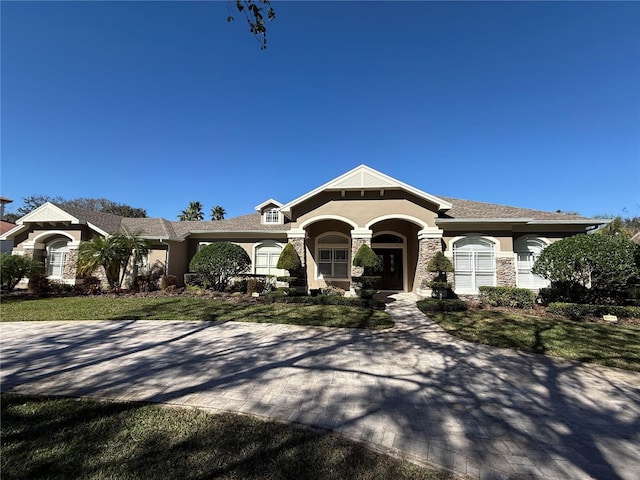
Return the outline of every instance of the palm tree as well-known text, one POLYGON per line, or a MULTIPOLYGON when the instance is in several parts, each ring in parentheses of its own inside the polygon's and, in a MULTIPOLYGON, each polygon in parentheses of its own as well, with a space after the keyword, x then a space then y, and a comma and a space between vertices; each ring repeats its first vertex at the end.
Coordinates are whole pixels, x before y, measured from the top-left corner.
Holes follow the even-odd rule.
POLYGON ((77 267, 80 274, 92 275, 101 266, 104 270, 110 289, 118 288, 122 283, 129 262, 133 257, 134 263, 149 252, 149 246, 147 241, 136 236, 132 235, 115 234, 108 237, 95 236, 89 241, 81 242, 78 251, 77 267))
POLYGON ((182 211, 178 217, 179 221, 183 221, 192 220, 201 221, 204 219, 203 206, 199 201, 193 201, 189 203, 188 208, 182 211))
POLYGON ((218 205, 217 205, 211 209, 211 219, 214 220, 223 220, 225 215, 226 215, 226 212, 224 208, 218 205))

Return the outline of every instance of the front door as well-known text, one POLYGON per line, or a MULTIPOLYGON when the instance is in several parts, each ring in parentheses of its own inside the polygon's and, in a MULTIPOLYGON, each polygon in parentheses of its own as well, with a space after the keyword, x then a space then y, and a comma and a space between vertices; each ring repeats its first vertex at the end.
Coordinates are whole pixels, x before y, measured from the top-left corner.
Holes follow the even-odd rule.
POLYGON ((403 290, 403 250, 395 248, 373 248, 374 252, 382 260, 382 271, 374 273, 382 277, 380 281, 374 286, 378 289, 383 290, 403 290))

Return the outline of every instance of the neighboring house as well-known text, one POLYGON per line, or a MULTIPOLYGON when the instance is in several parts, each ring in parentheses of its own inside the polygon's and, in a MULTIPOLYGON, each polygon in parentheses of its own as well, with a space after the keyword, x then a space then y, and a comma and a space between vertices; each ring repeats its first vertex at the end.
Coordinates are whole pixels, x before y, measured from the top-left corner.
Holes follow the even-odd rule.
MULTIPOLYGON (((4 217, 5 205, 14 201, 4 196, 0 196, 0 237, 15 227, 15 224, 3 221, 4 217)), ((10 240, 0 240, 0 253, 6 253, 11 251, 13 247, 13 242, 10 240)))
MULTIPOLYGON (((13 248, 13 240, 0 240, 0 253, 4 253, 11 252, 13 248)), ((0 221, 0 237, 11 230, 17 226, 11 222, 0 221)))
POLYGON ((92 212, 47 203, 17 221, 17 226, 0 238, 14 240, 14 253, 33 256, 45 260, 48 275, 63 282, 77 283, 75 260, 79 243, 96 235, 109 235, 119 231, 147 238, 153 246, 147 264, 158 264, 181 282, 192 257, 202 245, 217 241, 227 240, 242 246, 252 259, 252 274, 283 275, 276 267, 278 256, 286 243, 292 243, 306 268, 308 288, 313 289, 333 285, 348 290, 352 289, 351 277, 361 273, 352 263, 353 255, 362 244, 369 244, 383 261, 379 289, 423 293, 422 284, 433 276, 426 272, 426 265, 437 251, 443 251, 453 262, 455 271, 452 275, 456 294, 475 294, 482 285, 511 286, 536 289, 544 285, 544 280, 530 273, 537 256, 547 245, 567 236, 584 233, 608 222, 604 220, 435 196, 362 165, 285 204, 270 199, 256 207, 256 213, 219 221, 172 221, 148 218, 126 218, 104 213, 92 212))

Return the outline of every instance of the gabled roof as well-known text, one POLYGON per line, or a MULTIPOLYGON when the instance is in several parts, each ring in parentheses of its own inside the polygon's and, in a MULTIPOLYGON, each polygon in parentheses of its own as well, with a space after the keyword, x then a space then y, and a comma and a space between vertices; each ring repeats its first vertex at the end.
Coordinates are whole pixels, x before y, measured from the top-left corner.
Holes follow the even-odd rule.
POLYGON ((311 191, 282 206, 280 210, 286 214, 290 214, 293 207, 325 191, 348 190, 369 190, 400 189, 411 193, 436 205, 438 211, 442 211, 450 209, 453 206, 448 202, 386 175, 363 164, 326 183, 311 191))
POLYGON ((283 204, 280 202, 271 198, 271 199, 268 200, 260 204, 255 207, 255 210, 260 212, 265 207, 270 205, 274 205, 279 208, 282 207, 283 204))
POLYGON ((3 239, 10 237, 29 227, 28 224, 35 223, 67 223, 75 225, 86 225, 102 235, 112 234, 118 230, 123 217, 106 213, 84 210, 66 206, 63 208, 52 203, 47 202, 16 221, 16 227, 2 235, 3 239))

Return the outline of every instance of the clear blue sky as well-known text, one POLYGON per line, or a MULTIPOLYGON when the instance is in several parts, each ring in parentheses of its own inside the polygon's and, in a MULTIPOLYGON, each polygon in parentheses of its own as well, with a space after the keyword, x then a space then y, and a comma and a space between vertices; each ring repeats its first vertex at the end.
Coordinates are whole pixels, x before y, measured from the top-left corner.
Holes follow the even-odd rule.
POLYGON ((268 25, 268 50, 262 51, 231 2, 1 2, 2 72, 1 195, 14 199, 14 210, 27 195, 43 194, 68 198, 101 197, 147 209, 149 216, 173 219, 194 199, 204 203, 206 215, 215 204, 223 205, 229 217, 252 212, 254 206, 271 197, 286 202, 363 163, 432 194, 553 211, 560 209, 591 216, 605 214, 640 215, 640 2, 471 2, 274 2, 277 20, 268 25), (235 13, 236 22, 226 23, 228 12, 235 13))

